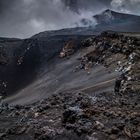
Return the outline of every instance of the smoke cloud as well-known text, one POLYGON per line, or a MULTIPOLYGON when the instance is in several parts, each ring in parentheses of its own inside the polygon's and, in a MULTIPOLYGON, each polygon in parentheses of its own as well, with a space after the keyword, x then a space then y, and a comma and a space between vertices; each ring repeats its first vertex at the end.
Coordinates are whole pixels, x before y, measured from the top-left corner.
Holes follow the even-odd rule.
POLYGON ((120 10, 126 12, 130 12, 138 14, 140 4, 139 5, 140 0, 0 0, 0 36, 11 37, 25 38, 35 34, 42 31, 49 30, 53 30, 70 27, 83 26, 87 26, 88 24, 92 25, 96 25, 96 21, 92 18, 92 16, 108 8, 111 8, 116 10, 120 10), (79 21, 85 17, 86 21, 87 22, 83 21, 87 24, 81 24, 79 21), (129 1, 128 3, 126 2, 129 1))
MULTIPOLYGON (((0 36, 15 37, 19 37, 23 38, 28 37, 36 33, 46 30, 54 30, 69 27, 83 26, 79 21, 83 18, 90 18, 101 9, 106 9, 106 3, 99 2, 98 0, 86 0, 88 1, 82 0, 1 0, 0 3, 0 36)), ((96 24, 96 22, 92 19, 89 24, 96 24)))
POLYGON ((112 8, 118 11, 126 13, 135 14, 139 15, 140 13, 140 0, 112 0, 111 3, 112 8))

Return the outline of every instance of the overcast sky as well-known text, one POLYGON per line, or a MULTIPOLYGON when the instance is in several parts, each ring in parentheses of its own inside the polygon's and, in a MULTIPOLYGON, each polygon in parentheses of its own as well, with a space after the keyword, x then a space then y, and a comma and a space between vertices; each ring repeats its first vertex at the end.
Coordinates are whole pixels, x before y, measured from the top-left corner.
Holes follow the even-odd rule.
POLYGON ((102 11, 108 8, 126 13, 128 13, 140 15, 140 0, 0 0, 0 36, 24 38, 32 36, 32 35, 42 31, 49 30, 54 30, 69 27, 75 27, 76 25, 75 23, 79 21, 80 19, 85 17, 89 18, 93 15, 102 11))

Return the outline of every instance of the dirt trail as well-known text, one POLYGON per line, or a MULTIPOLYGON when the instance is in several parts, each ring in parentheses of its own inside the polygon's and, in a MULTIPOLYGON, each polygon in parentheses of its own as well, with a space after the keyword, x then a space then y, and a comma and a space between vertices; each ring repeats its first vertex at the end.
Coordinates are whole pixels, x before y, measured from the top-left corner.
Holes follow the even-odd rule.
POLYGON ((88 87, 81 89, 80 90, 80 91, 84 91, 84 92, 91 89, 94 91, 94 89, 95 89, 99 88, 104 87, 113 82, 117 79, 114 78, 113 79, 102 82, 97 84, 93 86, 88 87))

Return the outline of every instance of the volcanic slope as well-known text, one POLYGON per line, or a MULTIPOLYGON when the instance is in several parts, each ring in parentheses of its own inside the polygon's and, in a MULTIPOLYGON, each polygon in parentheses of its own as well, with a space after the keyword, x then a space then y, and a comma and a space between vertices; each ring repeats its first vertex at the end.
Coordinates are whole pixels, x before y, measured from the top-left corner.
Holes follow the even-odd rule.
POLYGON ((92 68, 88 70, 76 70, 76 69, 79 65, 79 59, 90 50, 86 47, 82 45, 82 40, 89 37, 90 36, 84 36, 72 37, 68 36, 67 38, 65 37, 59 36, 59 38, 64 38, 62 39, 66 41, 62 43, 60 42, 62 41, 56 42, 56 37, 52 37, 48 39, 48 42, 42 43, 44 39, 41 39, 40 44, 39 44, 41 52, 40 56, 41 64, 39 67, 36 77, 36 79, 24 88, 20 89, 17 93, 5 99, 4 102, 6 102, 10 104, 25 104, 34 102, 38 100, 43 99, 53 94, 65 91, 75 91, 89 87, 95 86, 95 89, 91 92, 95 92, 97 93, 103 91, 109 91, 113 90, 114 86, 115 79, 118 74, 118 72, 111 72, 101 64, 98 64, 92 68), (73 53, 63 58, 59 57, 60 53, 67 44, 72 45, 73 49, 73 53), (42 44, 46 44, 46 46, 42 47, 43 46, 42 44), (73 42, 72 44, 68 42, 73 42))
POLYGON ((120 34, 112 32, 104 32, 97 36, 91 37, 83 41, 80 45, 82 47, 77 47, 74 40, 69 38, 67 42, 60 49, 51 59, 47 61, 43 59, 41 68, 38 72, 38 78, 32 83, 22 90, 21 90, 16 94, 4 100, 11 104, 0 104, 0 139, 5 140, 14 140, 16 139, 21 140, 25 139, 30 140, 39 140, 43 139, 60 140, 89 140, 93 139, 102 140, 133 140, 140 140, 140 128, 139 130, 140 122, 140 78, 140 38, 134 36, 134 34, 120 34), (13 104, 18 104, 15 106, 10 106, 13 104), (24 104, 23 106, 19 104, 24 104))

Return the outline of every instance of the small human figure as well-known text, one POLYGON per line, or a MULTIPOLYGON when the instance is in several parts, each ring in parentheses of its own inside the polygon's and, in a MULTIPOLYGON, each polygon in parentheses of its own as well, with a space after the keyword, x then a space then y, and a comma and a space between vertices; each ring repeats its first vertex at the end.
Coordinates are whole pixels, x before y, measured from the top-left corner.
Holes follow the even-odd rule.
POLYGON ((116 79, 114 90, 115 93, 119 93, 120 91, 122 78, 120 77, 116 79))

